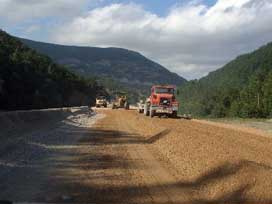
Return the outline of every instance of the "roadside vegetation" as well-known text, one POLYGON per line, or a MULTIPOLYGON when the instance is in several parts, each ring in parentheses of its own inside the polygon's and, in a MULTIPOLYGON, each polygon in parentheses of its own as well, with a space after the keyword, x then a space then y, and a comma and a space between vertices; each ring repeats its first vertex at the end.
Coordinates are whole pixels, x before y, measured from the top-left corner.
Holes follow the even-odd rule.
POLYGON ((196 116, 203 117, 214 117, 218 118, 229 117, 254 118, 272 118, 272 43, 267 45, 252 53, 241 56, 220 69, 199 80, 194 80, 179 88, 179 99, 181 103, 181 113, 191 113, 196 116))
POLYGON ((95 79, 79 76, 68 70, 63 66, 58 65, 55 63, 47 56, 40 54, 24 45, 17 39, 0 30, 0 110, 36 109, 56 107, 77 106, 94 104, 96 95, 103 94, 107 94, 103 87, 99 85, 95 79))
POLYGON ((205 119, 212 122, 214 122, 226 124, 233 125, 234 128, 235 126, 241 128, 241 127, 258 129, 266 133, 271 134, 272 132, 272 119, 256 118, 208 118, 210 119, 205 119))

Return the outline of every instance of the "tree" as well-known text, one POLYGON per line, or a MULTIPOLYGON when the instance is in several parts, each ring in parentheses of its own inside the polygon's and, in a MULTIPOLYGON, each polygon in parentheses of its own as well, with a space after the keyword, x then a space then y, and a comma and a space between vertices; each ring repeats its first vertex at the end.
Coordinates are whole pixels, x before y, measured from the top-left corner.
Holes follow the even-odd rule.
POLYGON ((272 117, 272 70, 267 76, 266 80, 265 80, 263 88, 264 97, 263 104, 264 102, 264 107, 265 115, 268 117, 272 117))

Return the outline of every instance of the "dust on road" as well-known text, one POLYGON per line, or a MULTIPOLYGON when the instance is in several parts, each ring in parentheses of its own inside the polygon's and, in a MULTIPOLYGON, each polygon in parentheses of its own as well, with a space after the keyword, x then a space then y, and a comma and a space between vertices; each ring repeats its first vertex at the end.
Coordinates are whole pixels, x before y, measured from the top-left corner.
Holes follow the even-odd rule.
MULTIPOLYGON (((35 142, 37 148, 42 148, 48 152, 37 159, 28 161, 24 169, 9 167, 11 173, 0 174, 1 181, 3 180, 1 188, 6 190, 0 192, 0 199, 6 198, 13 193, 18 201, 93 203, 196 203, 202 204, 207 203, 272 203, 272 160, 271 156, 272 150, 272 142, 270 138, 237 130, 191 121, 183 120, 151 118, 140 115, 135 111, 115 110, 107 110, 103 109, 98 111, 98 116, 106 116, 97 120, 95 125, 88 124, 88 117, 83 125, 78 126, 73 119, 69 125, 60 126, 41 140, 35 142), (29 172, 25 175, 33 174, 33 178, 40 178, 41 182, 35 182, 31 179, 23 178, 24 171, 29 172), (21 192, 17 193, 11 189, 14 184, 21 192), (32 192, 32 195, 24 196, 23 191, 32 192)), ((6 160, 3 156, 1 161, 6 160)))

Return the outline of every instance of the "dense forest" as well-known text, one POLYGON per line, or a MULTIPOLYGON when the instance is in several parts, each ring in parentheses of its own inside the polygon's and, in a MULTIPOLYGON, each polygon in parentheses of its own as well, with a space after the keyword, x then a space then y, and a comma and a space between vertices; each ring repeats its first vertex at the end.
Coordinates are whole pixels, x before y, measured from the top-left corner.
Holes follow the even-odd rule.
POLYGON ((97 83, 95 79, 81 77, 69 71, 63 66, 58 65, 55 63, 47 56, 40 54, 26 46, 17 39, 0 30, 0 110, 36 109, 43 108, 58 107, 71 106, 88 105, 94 103, 96 95, 106 94, 104 88, 97 83))
POLYGON ((207 117, 232 117, 255 118, 263 118, 272 117, 272 45, 271 43, 251 53, 239 57, 218 70, 199 80, 194 80, 179 88, 179 99, 181 103, 181 113, 190 113, 196 116, 207 117))

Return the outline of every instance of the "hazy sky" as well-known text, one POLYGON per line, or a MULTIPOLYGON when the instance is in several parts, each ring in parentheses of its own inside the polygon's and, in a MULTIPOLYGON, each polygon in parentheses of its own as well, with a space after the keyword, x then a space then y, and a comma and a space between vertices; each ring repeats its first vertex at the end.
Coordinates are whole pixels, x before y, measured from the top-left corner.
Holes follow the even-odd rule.
POLYGON ((71 45, 78 45, 108 47, 121 47, 138 51, 184 77, 188 79, 198 78, 220 67, 238 55, 254 50, 260 46, 272 41, 272 0, 178 0, 166 0, 162 1, 154 0, 141 0, 135 1, 115 0, 0 0, 0 28, 14 35, 35 40, 71 45))

